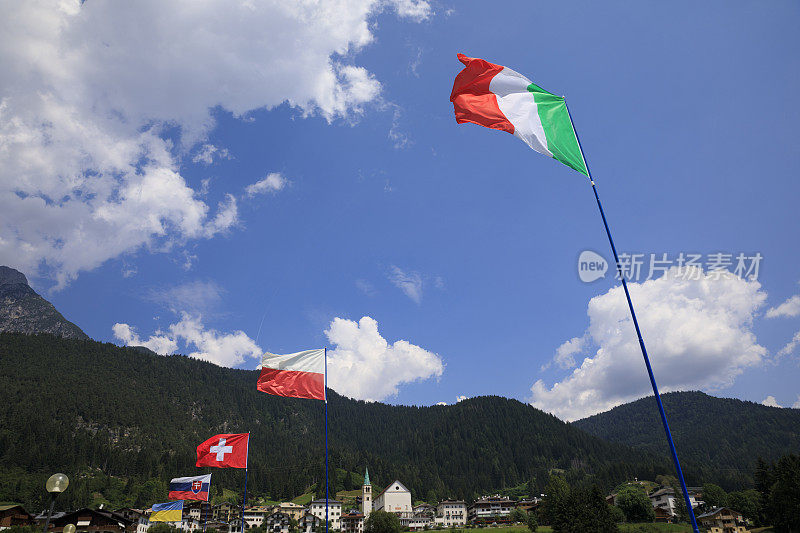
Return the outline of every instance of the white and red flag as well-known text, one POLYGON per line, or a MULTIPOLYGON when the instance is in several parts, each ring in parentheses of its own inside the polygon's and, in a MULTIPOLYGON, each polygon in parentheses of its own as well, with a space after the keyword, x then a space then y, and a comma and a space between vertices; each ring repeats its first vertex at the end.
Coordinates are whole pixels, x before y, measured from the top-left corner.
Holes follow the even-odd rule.
POLYGON ((172 499, 208 501, 210 489, 211 473, 206 475, 176 478, 172 479, 169 484, 169 491, 168 498, 172 499))
POLYGON ((218 467, 247 468, 249 441, 249 433, 241 434, 219 434, 214 436, 200 444, 197 448, 197 456, 196 467, 218 467))
POLYGON ((315 349, 284 355, 265 353, 262 359, 262 368, 257 384, 257 389, 263 392, 279 396, 325 400, 325 349, 315 349))

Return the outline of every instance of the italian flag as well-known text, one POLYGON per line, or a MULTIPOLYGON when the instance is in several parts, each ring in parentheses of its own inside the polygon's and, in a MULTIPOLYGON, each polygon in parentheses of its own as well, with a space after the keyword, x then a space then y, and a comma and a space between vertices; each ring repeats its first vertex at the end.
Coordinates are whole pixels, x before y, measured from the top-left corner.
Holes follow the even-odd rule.
POLYGON ((514 70, 480 59, 458 54, 458 59, 466 66, 456 77, 450 99, 453 104, 457 123, 473 123, 513 134, 538 152, 553 158, 585 175, 589 175, 564 99, 545 90, 514 70))
POLYGON ((263 392, 279 396, 325 400, 325 349, 316 349, 283 355, 268 353, 263 354, 261 371, 257 384, 257 389, 263 392))

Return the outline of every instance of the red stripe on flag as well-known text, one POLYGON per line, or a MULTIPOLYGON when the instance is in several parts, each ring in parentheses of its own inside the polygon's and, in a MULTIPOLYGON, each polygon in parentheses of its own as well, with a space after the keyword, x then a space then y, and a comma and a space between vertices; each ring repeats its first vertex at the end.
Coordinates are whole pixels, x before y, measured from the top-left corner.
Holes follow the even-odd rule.
POLYGON ((280 396, 325 400, 324 374, 287 370, 280 370, 263 367, 257 383, 257 389, 263 392, 280 396))
POLYGON ((481 59, 468 57, 462 54, 458 54, 458 59, 466 66, 457 76, 451 93, 450 100, 453 104, 457 123, 473 123, 490 128, 508 132, 513 134, 515 130, 514 126, 501 111, 498 105, 496 95, 489 90, 491 80, 505 68, 481 59))
POLYGON ((196 494, 190 491, 170 491, 168 494, 168 499, 185 500, 190 500, 209 501, 209 491, 199 492, 196 494))

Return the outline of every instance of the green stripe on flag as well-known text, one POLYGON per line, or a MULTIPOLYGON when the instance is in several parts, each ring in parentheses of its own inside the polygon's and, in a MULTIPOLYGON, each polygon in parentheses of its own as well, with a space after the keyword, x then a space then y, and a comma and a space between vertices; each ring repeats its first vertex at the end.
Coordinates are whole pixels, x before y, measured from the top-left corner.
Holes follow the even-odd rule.
POLYGON ((548 145, 547 147, 555 159, 589 177, 588 171, 583 160, 575 132, 568 113, 564 99, 546 91, 532 82, 526 89, 533 94, 548 145))

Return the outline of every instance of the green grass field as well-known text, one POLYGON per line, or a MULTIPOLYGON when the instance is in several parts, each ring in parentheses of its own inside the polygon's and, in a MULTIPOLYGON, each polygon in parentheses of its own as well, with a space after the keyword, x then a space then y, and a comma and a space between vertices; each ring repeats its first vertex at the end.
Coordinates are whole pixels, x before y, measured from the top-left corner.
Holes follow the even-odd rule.
POLYGON ((291 501, 296 504, 306 506, 311 502, 314 497, 315 492, 309 492, 295 498, 291 501))

